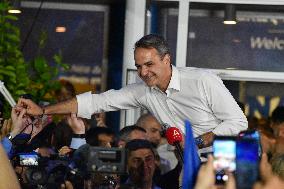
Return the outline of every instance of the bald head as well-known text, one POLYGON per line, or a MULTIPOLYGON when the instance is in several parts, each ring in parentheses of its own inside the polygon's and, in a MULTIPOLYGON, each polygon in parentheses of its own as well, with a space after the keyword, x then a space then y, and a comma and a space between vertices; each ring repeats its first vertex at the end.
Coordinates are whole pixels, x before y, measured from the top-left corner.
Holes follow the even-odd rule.
POLYGON ((146 130, 146 135, 148 140, 157 146, 158 145, 159 145, 161 139, 161 135, 160 133, 162 129, 161 125, 160 124, 156 118, 153 115, 149 114, 143 114, 137 121, 136 125, 146 130))

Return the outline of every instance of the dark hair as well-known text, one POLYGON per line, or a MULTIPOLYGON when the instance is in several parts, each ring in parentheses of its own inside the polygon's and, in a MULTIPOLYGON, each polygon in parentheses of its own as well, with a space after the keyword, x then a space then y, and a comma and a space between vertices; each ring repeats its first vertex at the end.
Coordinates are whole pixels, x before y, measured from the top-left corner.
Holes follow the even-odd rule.
POLYGON ((53 136, 52 145, 58 150, 64 146, 70 146, 72 138, 72 134, 73 132, 69 125, 68 125, 66 121, 62 120, 61 120, 54 129, 53 132, 53 136))
POLYGON ((98 136, 101 134, 112 135, 114 136, 115 134, 113 130, 109 128, 105 127, 93 127, 89 129, 86 133, 86 141, 89 145, 94 146, 98 146, 100 145, 98 140, 98 136))
POLYGON ((157 50, 161 58, 165 58, 163 57, 167 54, 171 55, 170 54, 170 50, 168 45, 165 39, 161 36, 154 34, 150 34, 143 37, 135 43, 135 45, 134 52, 135 52, 137 48, 144 48, 148 49, 153 48, 157 50))
POLYGON ((283 122, 284 122, 284 106, 279 106, 272 112, 271 121, 274 123, 279 124, 283 122))
POLYGON ((127 142, 129 141, 129 136, 132 131, 136 130, 141 131, 146 133, 146 130, 143 128, 136 125, 131 125, 133 126, 127 126, 123 128, 119 131, 119 139, 124 141, 127 142))
POLYGON ((74 87, 72 83, 68 81, 64 80, 62 80, 60 81, 61 85, 61 88, 57 89, 55 92, 55 94, 59 101, 64 101, 76 96, 76 92, 74 87), (65 96, 62 94, 62 90, 65 89, 69 95, 70 96, 65 96))
POLYGON ((128 142, 127 142, 125 147, 129 152, 138 150, 139 149, 149 149, 154 153, 152 154, 156 154, 154 152, 154 147, 150 141, 142 139, 136 139, 132 140, 128 142))

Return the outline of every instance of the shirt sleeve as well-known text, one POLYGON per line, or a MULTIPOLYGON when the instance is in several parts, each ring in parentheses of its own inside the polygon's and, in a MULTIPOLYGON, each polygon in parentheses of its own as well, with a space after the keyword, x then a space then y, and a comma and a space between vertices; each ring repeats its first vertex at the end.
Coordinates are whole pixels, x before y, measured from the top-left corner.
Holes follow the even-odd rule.
POLYGON ((77 149, 81 146, 85 144, 86 144, 86 142, 85 138, 72 138, 70 146, 70 148, 75 149, 77 149))
POLYGON ((6 137, 4 137, 1 141, 1 143, 3 147, 7 154, 8 156, 12 148, 12 142, 6 137))
POLYGON ((205 99, 213 114, 221 122, 213 130, 212 132, 217 135, 237 135, 241 131, 247 129, 248 125, 247 119, 235 100, 229 91, 224 85, 221 79, 217 76, 212 74, 208 74, 203 77, 200 81, 200 90, 202 90, 201 94, 203 94, 205 99))
POLYGON ((145 87, 141 84, 137 83, 139 84, 135 84, 129 85, 119 90, 110 90, 100 94, 93 94, 90 92, 84 93, 76 96, 78 105, 78 116, 83 118, 87 118, 90 119, 92 115, 92 114, 97 113, 111 111, 131 109, 143 106, 140 104, 141 97, 142 99, 145 93, 145 87))

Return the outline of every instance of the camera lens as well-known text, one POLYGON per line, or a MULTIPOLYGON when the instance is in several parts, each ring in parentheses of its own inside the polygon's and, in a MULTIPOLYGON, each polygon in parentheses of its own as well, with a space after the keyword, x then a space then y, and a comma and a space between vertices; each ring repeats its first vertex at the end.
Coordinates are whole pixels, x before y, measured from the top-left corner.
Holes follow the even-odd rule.
POLYGON ((43 176, 41 172, 40 171, 36 171, 32 173, 31 178, 36 181, 42 179, 43 176))

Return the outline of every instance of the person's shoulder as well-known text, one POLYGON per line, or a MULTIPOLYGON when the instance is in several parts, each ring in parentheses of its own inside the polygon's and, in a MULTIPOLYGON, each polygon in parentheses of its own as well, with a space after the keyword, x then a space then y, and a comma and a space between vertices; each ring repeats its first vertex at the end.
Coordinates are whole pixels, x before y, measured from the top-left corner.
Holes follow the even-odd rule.
POLYGON ((133 90, 137 91, 138 90, 144 90, 150 88, 142 81, 137 81, 137 82, 129 84, 128 84, 121 89, 133 90))
POLYGON ((191 67, 183 67, 181 68, 177 68, 180 74, 180 77, 184 79, 201 80, 208 78, 216 77, 216 74, 215 74, 209 70, 201 68, 191 67))

